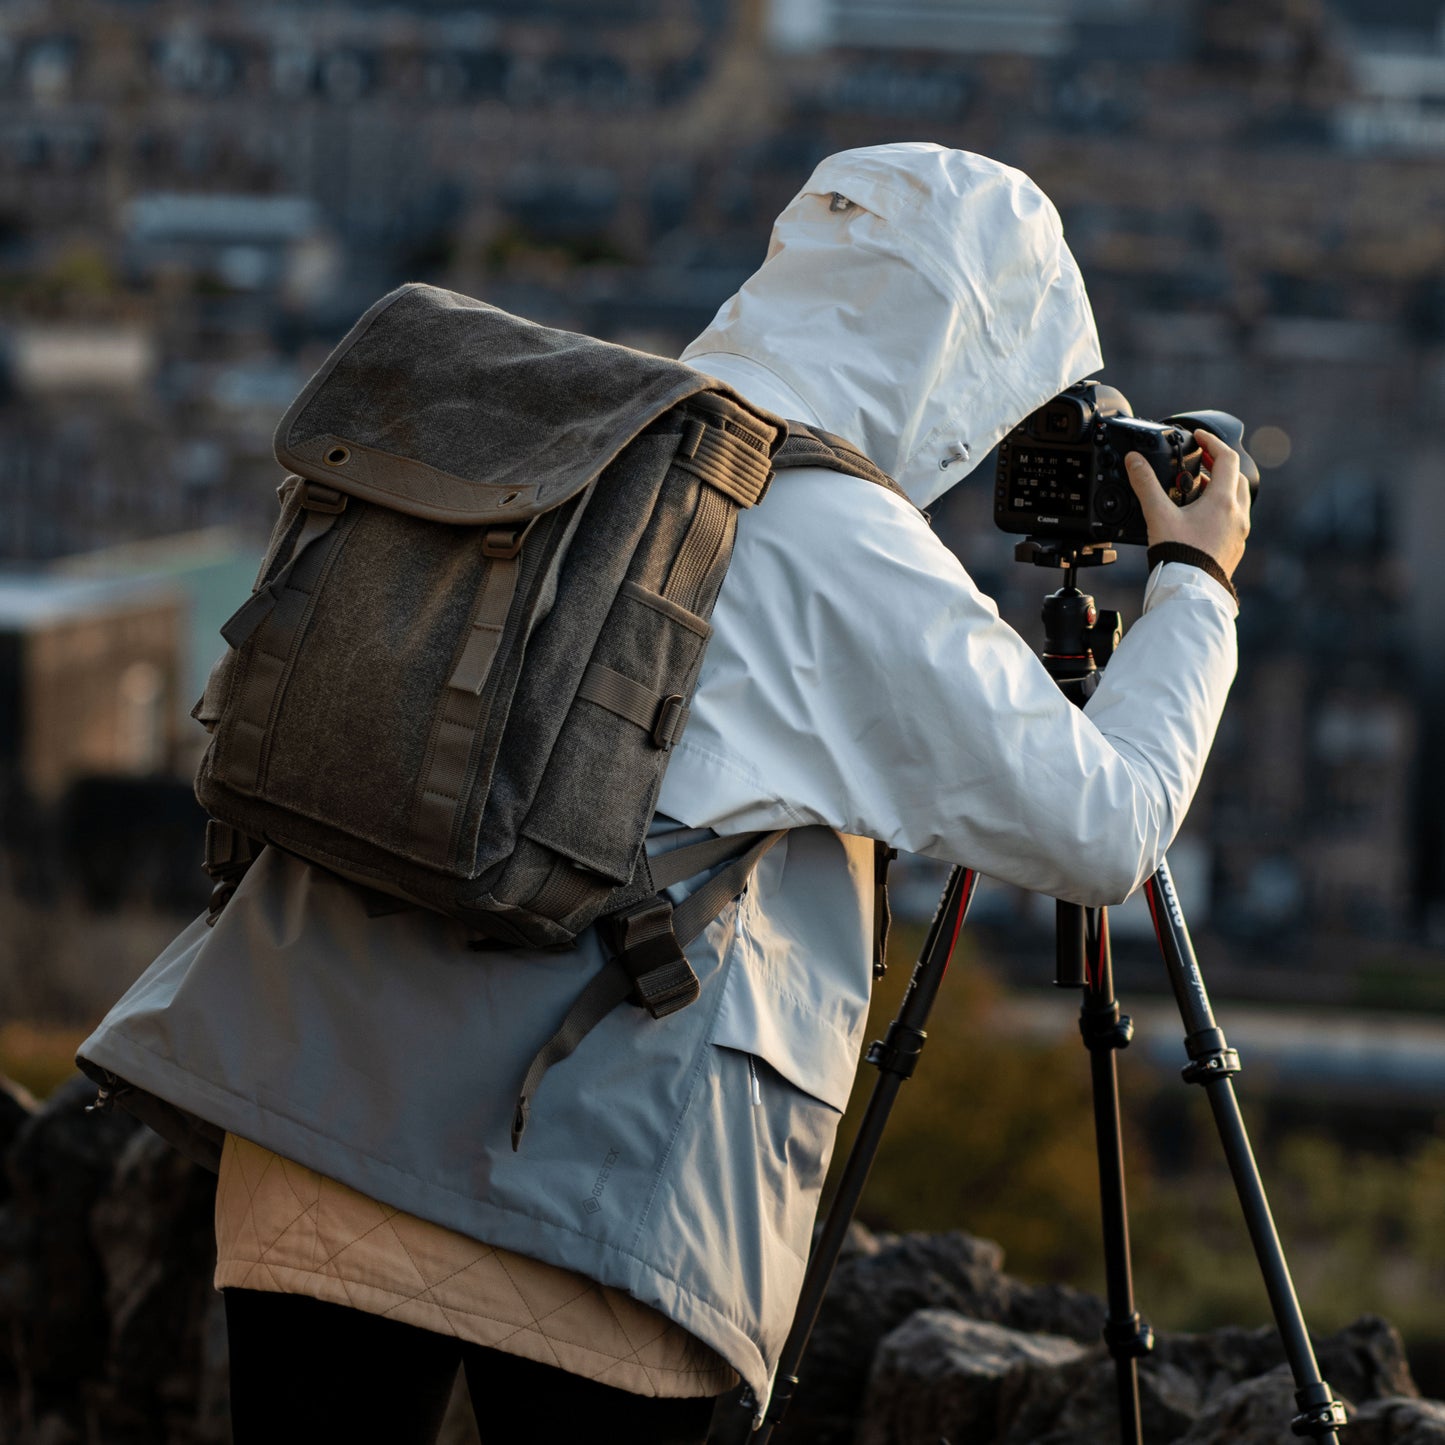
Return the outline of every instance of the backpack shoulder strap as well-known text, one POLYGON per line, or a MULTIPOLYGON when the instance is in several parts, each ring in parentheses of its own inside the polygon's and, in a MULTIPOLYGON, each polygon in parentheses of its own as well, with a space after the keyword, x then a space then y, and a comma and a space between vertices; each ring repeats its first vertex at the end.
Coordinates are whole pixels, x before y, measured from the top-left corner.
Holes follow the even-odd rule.
POLYGON ((867 458, 865 454, 842 437, 790 418, 786 423, 787 436, 772 459, 773 471, 794 467, 817 466, 868 480, 909 500, 897 482, 867 458))

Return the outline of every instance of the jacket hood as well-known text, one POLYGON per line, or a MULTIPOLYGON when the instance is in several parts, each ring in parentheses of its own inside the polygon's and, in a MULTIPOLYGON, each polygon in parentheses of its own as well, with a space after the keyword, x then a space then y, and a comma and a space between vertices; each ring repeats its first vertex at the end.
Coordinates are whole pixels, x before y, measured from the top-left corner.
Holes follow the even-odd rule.
POLYGON ((716 366, 746 393, 745 373, 759 368, 805 403, 815 421, 860 446, 922 508, 964 477, 1024 415, 1101 365, 1097 333, 1082 279, 1052 203, 1025 174, 981 156, 926 143, 901 143, 847 151, 825 159, 776 221, 765 261, 681 357, 705 372, 716 366))

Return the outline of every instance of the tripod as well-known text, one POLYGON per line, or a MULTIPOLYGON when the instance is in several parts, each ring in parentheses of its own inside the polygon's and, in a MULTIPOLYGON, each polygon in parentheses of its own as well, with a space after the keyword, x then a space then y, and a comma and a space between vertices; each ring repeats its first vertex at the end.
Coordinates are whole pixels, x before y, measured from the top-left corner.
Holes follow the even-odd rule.
MULTIPOLYGON (((1294 1434, 1335 1443, 1346 1414, 1320 1373, 1241 1116, 1232 1081, 1241 1066, 1214 1017, 1167 862, 1162 862, 1143 887, 1161 953, 1185 1029, 1185 1081, 1204 1087, 1294 1381, 1298 1413, 1290 1424, 1294 1434)), ((781 1354, 771 1397, 761 1403, 745 1388, 715 1412, 709 1445, 766 1444, 791 1403, 814 1324, 901 1084, 914 1073, 927 1038, 926 1026, 973 898, 978 874, 962 866, 952 869, 899 1009, 883 1040, 871 1044, 865 1058, 880 1071, 828 1213, 810 1257, 792 1327, 781 1354)), ((1107 910, 1057 902, 1055 984, 1083 989, 1079 1028, 1089 1053, 1103 1226, 1107 1305, 1103 1336, 1114 1362, 1121 1445, 1142 1445, 1137 1362, 1151 1350, 1154 1336, 1134 1304, 1115 1054, 1130 1043, 1134 1028, 1115 997, 1107 910)), ((1119 613, 1102 611, 1075 585, 1077 569, 1115 561, 1112 548, 1029 539, 1016 548, 1016 559, 1064 571, 1064 586, 1045 598, 1043 664, 1070 702, 1083 707, 1123 632, 1119 613)))

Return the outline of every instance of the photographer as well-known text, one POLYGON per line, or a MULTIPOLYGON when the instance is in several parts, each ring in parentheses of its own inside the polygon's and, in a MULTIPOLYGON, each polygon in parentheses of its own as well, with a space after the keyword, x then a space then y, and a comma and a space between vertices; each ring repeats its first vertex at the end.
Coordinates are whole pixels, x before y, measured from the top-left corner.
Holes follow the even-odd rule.
POLYGON ((896 478, 906 495, 819 468, 780 474, 762 505, 742 515, 688 724, 669 764, 648 849, 655 855, 705 834, 789 828, 742 894, 687 950, 702 996, 665 1020, 617 1008, 545 1079, 520 1153, 509 1142, 518 1078, 606 955, 594 929, 565 954, 467 953, 465 928, 439 914, 380 910, 348 883, 272 848, 262 853, 211 930, 200 919, 158 960, 81 1050, 90 1065, 226 1134, 217 1207, 218 1285, 226 1289, 237 1444, 328 1436, 431 1440, 459 1362, 464 1366, 484 1439, 570 1440, 578 1433, 634 1441, 697 1440, 734 1370, 764 1395, 797 1298, 823 1174, 856 1065, 871 983, 874 838, 1082 904, 1116 903, 1151 872, 1176 833, 1196 787, 1235 666, 1234 598, 1225 583, 1243 551, 1249 500, 1228 447, 1205 437, 1214 477, 1200 501, 1176 510, 1147 469, 1129 471, 1155 544, 1189 547, 1205 566, 1166 560, 1151 573, 1143 609, 1084 712, 1074 708, 930 529, 922 512, 1022 417, 1101 364, 1087 298, 1051 204, 1022 174, 969 154, 919 143, 851 152, 826 160, 778 220, 766 261, 683 356, 760 406, 840 434, 896 478))

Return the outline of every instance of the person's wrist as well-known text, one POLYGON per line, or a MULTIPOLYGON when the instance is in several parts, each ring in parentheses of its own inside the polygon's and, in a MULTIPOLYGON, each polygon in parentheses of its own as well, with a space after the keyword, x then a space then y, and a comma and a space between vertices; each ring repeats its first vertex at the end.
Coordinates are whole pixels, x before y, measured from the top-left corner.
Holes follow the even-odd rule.
POLYGON ((1200 548, 1178 541, 1165 541, 1150 546, 1146 554, 1150 570, 1164 562, 1178 562, 1198 568, 1218 582, 1230 595, 1238 606, 1239 597, 1229 574, 1212 555, 1200 548))

